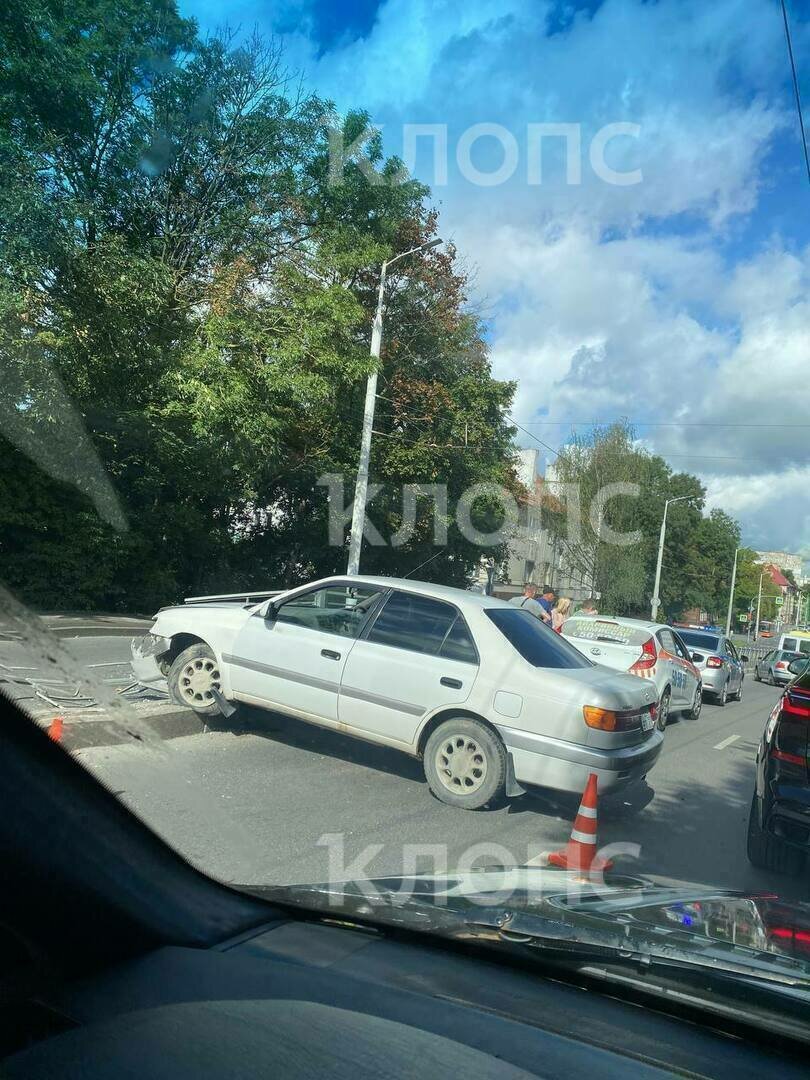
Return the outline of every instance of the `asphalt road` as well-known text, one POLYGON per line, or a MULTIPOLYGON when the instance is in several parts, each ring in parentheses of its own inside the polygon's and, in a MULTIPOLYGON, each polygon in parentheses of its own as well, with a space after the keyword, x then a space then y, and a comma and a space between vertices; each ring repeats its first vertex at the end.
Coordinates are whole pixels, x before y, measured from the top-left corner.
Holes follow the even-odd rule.
MULTIPOLYGON (((401 754, 274 715, 252 711, 245 732, 216 731, 170 740, 156 749, 134 744, 78 750, 76 755, 188 859, 222 880, 245 884, 306 882, 467 866, 525 863, 566 842, 578 799, 563 805, 532 793, 494 811, 466 812, 445 806, 430 796, 418 763, 401 754)), ((649 790, 634 792, 632 800, 601 800, 599 820, 599 844, 639 845, 638 852, 618 855, 615 866, 623 871, 739 889, 772 891, 796 899, 810 898, 808 879, 793 879, 754 870, 745 857, 745 837, 757 741, 778 691, 748 679, 743 700, 722 708, 706 703, 698 722, 680 718, 669 724, 663 754, 648 778, 649 790)))

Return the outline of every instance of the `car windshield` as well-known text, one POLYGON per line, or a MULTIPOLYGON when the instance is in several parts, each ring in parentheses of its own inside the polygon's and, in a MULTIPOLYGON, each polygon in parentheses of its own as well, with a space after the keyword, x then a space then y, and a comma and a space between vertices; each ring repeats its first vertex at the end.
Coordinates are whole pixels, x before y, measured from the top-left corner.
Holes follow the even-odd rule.
POLYGON ((513 611, 498 608, 486 610, 487 616, 525 661, 535 667, 544 668, 586 668, 592 666, 591 662, 579 651, 541 624, 537 618, 525 611, 513 611))
MULTIPOLYGON (((768 655, 810 652, 810 516, 810 173, 810 5, 794 0, 477 0, 473 3, 178 0, 15 0, 0 19, 0 691, 170 845, 208 876, 244 889, 468 873, 510 866, 637 876, 656 889, 681 883, 806 903, 810 844, 810 729, 804 703, 781 705, 791 679, 768 655)), ((787 948, 773 906, 740 904, 715 917, 694 896, 666 925, 725 934, 730 947, 787 948)), ((808 952, 809 921, 789 949, 808 952)))

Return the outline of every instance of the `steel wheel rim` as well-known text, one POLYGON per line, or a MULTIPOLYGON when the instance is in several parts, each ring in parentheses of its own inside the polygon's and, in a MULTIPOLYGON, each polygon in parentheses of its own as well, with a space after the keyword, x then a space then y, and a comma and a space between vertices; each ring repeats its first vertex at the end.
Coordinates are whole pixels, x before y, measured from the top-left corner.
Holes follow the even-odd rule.
POLYGON ((188 662, 182 669, 178 682, 179 693, 186 703, 193 706, 208 705, 213 704, 215 700, 213 690, 220 691, 220 673, 215 660, 208 657, 200 657, 188 662))
POLYGON ((698 686, 693 704, 692 716, 695 720, 699 718, 702 707, 702 690, 698 686))
POLYGON ((485 782, 488 770, 487 755, 477 740, 469 736, 456 732, 443 739, 437 748, 434 759, 435 768, 440 781, 447 790, 458 795, 468 795, 477 792, 485 782))

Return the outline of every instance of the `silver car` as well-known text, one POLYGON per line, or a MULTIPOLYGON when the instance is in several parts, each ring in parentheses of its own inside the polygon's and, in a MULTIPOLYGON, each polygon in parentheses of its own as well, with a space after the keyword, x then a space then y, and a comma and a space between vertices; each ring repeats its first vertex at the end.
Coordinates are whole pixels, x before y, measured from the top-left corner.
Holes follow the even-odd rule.
POLYGON ((741 700, 744 682, 744 664, 749 658, 745 655, 740 655, 732 641, 725 635, 682 628, 678 627, 678 633, 690 650, 692 661, 701 674, 704 695, 709 693, 718 705, 724 706, 729 699, 741 700))
POLYGON ((785 650, 777 649, 771 651, 756 661, 754 672, 755 680, 777 685, 786 685, 795 677, 789 670, 789 663, 795 659, 802 659, 805 654, 785 650))
POLYGON ((596 773, 601 791, 622 787, 647 774, 661 751, 662 735, 656 728, 657 696, 653 684, 597 666, 531 614, 494 598, 413 580, 360 576, 325 579, 255 604, 199 603, 160 610, 150 634, 133 642, 133 670, 140 683, 166 688, 175 699, 203 716, 228 715, 241 703, 290 714, 305 721, 398 749, 421 760, 430 789, 443 802, 473 810, 504 794, 520 794, 521 783, 581 794, 590 773, 596 773))

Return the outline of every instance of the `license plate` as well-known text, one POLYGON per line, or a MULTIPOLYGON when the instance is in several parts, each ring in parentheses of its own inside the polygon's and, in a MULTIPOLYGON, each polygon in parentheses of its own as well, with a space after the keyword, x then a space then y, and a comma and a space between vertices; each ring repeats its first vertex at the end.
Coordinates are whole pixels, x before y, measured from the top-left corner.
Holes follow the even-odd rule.
POLYGON ((642 717, 642 730, 647 731, 651 730, 654 726, 655 720, 650 712, 645 712, 642 717))

